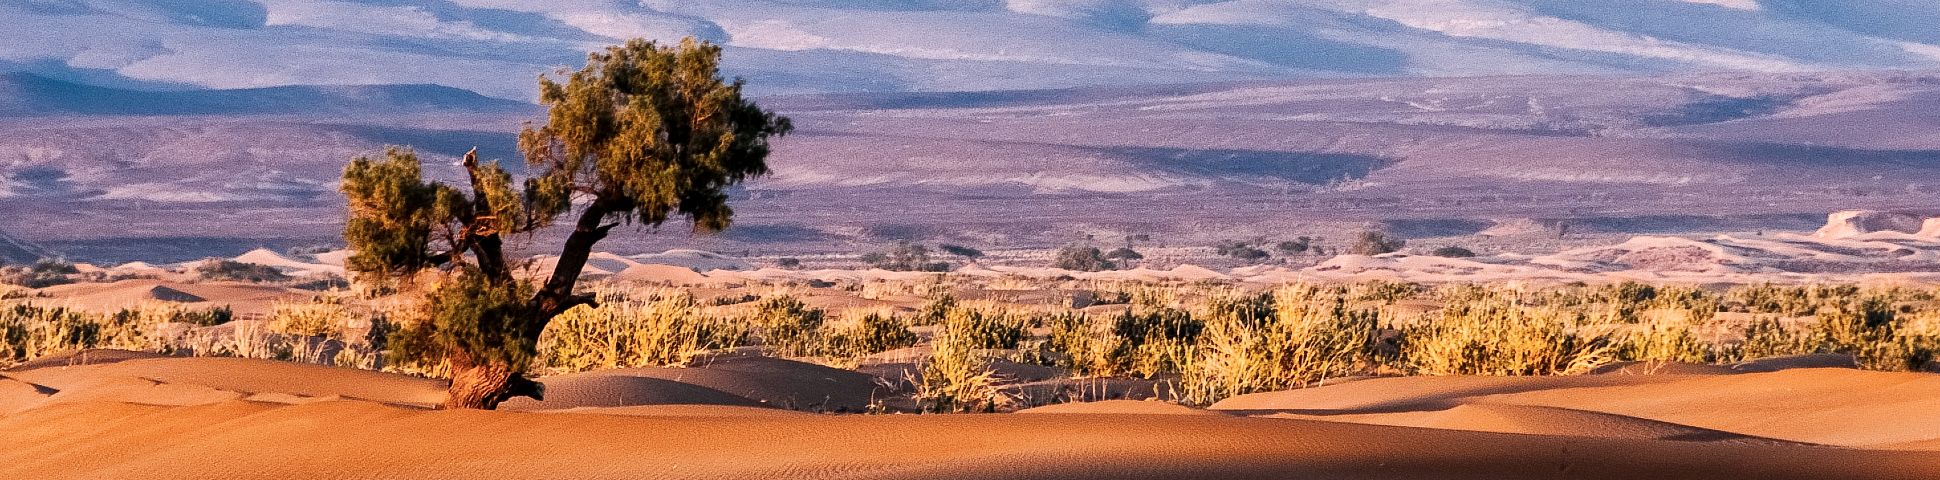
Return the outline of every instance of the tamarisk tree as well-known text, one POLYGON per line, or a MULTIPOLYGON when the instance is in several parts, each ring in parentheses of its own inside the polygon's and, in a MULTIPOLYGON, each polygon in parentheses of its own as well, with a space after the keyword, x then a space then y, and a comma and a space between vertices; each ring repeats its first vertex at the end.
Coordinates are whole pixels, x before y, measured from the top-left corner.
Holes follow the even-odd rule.
POLYGON ((383 158, 355 158, 345 170, 342 187, 351 207, 344 238, 354 252, 345 265, 363 281, 385 281, 433 269, 443 272, 436 288, 426 290, 427 318, 402 327, 391 339, 391 351, 403 359, 427 362, 448 361, 453 379, 443 407, 491 409, 515 395, 542 398, 543 386, 522 376, 534 357, 538 337, 550 320, 574 307, 594 304, 594 296, 575 292, 576 283, 594 246, 620 225, 659 226, 671 220, 686 220, 698 231, 714 231, 729 227, 733 215, 725 189, 766 172, 770 139, 790 132, 790 120, 766 111, 742 96, 742 81, 724 81, 718 71, 721 47, 689 38, 672 46, 637 39, 590 55, 587 64, 561 81, 540 76, 540 100, 549 109, 544 125, 526 125, 518 139, 531 176, 520 183, 496 162, 479 162, 475 150, 463 157, 470 184, 464 189, 424 179, 420 160, 407 148, 391 148, 383 158), (571 222, 550 277, 529 281, 518 275, 503 249, 504 237, 571 222))

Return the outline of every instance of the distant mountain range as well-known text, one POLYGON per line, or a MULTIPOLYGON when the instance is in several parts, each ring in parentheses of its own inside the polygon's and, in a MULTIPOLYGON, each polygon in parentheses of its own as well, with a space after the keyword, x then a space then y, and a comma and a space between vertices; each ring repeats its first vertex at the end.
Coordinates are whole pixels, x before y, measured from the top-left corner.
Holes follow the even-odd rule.
MULTIPOLYGON (((1899 72, 1286 80, 964 93, 856 93, 763 97, 761 103, 792 118, 798 129, 775 144, 773 173, 736 190, 737 225, 719 237, 689 236, 673 225, 658 234, 621 236, 612 248, 623 253, 697 247, 719 251, 850 252, 903 238, 997 248, 1039 248, 1144 235, 1170 245, 1209 245, 1222 240, 1310 235, 1338 239, 1374 223, 1405 237, 1496 236, 1516 225, 1564 225, 1574 235, 1812 229, 1834 209, 1918 210, 1940 203, 1940 74, 1899 72)), ((408 144, 423 154, 427 175, 457 180, 456 157, 472 147, 517 169, 516 130, 539 113, 531 106, 507 113, 440 111, 368 115, 0 116, 0 228, 80 258, 159 259, 144 248, 232 256, 234 245, 285 247, 337 242, 344 211, 336 183, 348 158, 408 144)))
POLYGON ((110 87, 250 88, 295 85, 443 85, 504 99, 532 101, 536 74, 582 63, 585 52, 635 36, 668 41, 691 36, 726 44, 728 71, 748 78, 758 94, 877 91, 955 91, 1355 76, 1455 76, 1940 68, 1940 2, 1911 0, 466 0, 11 0, 0 5, 0 69, 110 87))
POLYGON ((4 232, 0 232, 0 266, 30 264, 53 254, 49 251, 42 247, 8 235, 4 232))
POLYGON ((0 117, 66 114, 79 115, 249 115, 272 114, 396 114, 444 111, 475 112, 517 112, 534 110, 534 106, 526 103, 488 97, 463 89, 434 85, 306 86, 289 86, 220 90, 150 91, 110 88, 61 81, 24 73, 0 73, 0 117))

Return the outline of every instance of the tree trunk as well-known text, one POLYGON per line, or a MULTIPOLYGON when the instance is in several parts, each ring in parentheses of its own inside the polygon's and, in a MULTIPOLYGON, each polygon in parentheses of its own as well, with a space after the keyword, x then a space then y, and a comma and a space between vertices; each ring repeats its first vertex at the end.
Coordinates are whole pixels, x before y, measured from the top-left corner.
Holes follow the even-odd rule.
POLYGON ((496 409, 499 404, 509 398, 523 396, 543 401, 543 385, 525 378, 502 362, 493 361, 480 363, 461 353, 453 353, 450 359, 452 363, 452 377, 446 400, 440 407, 444 409, 496 409))

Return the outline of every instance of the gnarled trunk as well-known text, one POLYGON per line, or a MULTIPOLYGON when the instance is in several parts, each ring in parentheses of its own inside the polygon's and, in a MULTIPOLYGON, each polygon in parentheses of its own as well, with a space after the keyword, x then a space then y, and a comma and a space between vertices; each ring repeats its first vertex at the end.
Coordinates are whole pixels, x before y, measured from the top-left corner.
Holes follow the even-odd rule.
POLYGON ((543 401, 543 385, 525 378, 505 363, 496 361, 476 362, 468 355, 454 352, 450 358, 453 370, 451 382, 446 399, 440 408, 447 409, 494 409, 506 399, 523 396, 543 401))

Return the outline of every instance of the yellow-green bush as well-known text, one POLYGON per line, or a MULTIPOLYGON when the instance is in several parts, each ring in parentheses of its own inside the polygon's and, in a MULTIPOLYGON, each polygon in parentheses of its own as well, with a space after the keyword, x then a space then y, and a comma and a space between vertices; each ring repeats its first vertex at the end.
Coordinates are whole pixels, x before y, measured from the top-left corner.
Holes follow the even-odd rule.
POLYGON ((1345 291, 1333 289, 1324 292, 1308 284, 1282 288, 1273 295, 1248 298, 1214 309, 1198 338, 1196 356, 1185 366, 1180 383, 1180 399, 1186 403, 1209 404, 1231 396, 1303 386, 1332 377, 1351 375, 1363 372, 1374 355, 1370 348, 1380 321, 1374 312, 1349 309, 1345 291))
POLYGON ((579 306, 554 319, 541 335, 538 348, 545 367, 554 372, 574 372, 605 368, 685 365, 704 352, 740 345, 748 332, 728 321, 702 315, 693 296, 683 291, 663 290, 636 299, 615 295, 606 295, 599 307, 579 306))

